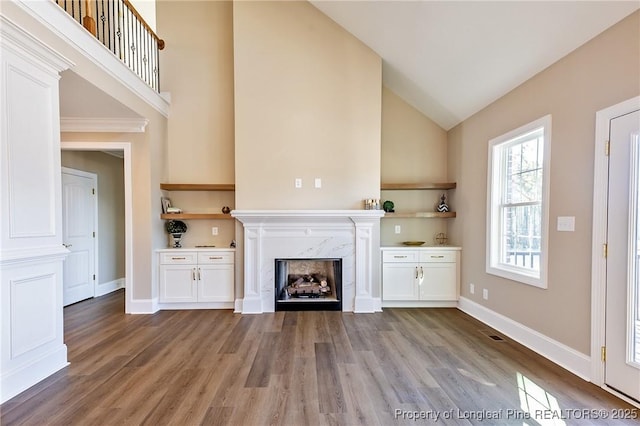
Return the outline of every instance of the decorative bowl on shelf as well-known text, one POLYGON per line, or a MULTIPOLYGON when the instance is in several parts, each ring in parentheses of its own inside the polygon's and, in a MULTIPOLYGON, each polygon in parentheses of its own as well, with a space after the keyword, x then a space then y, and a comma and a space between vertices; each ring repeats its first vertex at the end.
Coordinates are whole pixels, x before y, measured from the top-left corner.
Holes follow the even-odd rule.
POLYGON ((408 246, 420 246, 424 244, 426 242, 422 241, 405 241, 401 244, 408 246))

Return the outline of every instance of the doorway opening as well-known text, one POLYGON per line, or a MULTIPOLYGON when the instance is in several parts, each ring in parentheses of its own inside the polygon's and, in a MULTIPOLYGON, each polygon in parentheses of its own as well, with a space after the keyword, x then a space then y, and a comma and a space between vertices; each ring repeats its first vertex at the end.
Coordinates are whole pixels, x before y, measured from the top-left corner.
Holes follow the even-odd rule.
POLYGON ((133 290, 133 236, 132 181, 131 142, 77 142, 61 141, 61 149, 64 151, 100 151, 113 153, 122 157, 123 161, 124 177, 124 276, 125 302, 125 313, 131 313, 133 290))

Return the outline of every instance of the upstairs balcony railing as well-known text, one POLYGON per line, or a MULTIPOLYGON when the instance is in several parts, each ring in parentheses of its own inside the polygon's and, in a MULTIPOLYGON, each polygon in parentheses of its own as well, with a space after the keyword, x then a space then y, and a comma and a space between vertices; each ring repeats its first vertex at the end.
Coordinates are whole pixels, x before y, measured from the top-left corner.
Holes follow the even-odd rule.
POLYGON ((159 51, 164 48, 164 41, 160 39, 131 4, 128 0, 53 0, 82 25, 118 57, 125 64, 152 88, 160 93, 159 51))

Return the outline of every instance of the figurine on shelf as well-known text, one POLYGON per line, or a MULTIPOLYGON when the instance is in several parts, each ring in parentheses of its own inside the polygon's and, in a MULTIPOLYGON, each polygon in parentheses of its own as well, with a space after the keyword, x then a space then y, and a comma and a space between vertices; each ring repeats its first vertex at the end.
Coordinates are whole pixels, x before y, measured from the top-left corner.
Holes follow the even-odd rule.
POLYGON ((441 201, 437 207, 436 211, 442 213, 446 212, 449 212, 449 207, 446 202, 446 195, 444 194, 443 193, 440 199, 441 199, 441 201))
POLYGON ((446 235, 446 234, 441 232, 435 235, 435 240, 438 245, 446 245, 446 243, 448 239, 446 235))

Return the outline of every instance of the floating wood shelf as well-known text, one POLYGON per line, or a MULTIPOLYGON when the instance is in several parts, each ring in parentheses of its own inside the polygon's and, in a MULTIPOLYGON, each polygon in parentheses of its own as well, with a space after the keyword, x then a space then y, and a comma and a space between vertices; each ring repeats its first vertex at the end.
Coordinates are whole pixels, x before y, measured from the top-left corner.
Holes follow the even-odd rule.
POLYGON ((175 191, 235 191, 235 184, 183 184, 161 183, 160 188, 164 190, 175 191))
POLYGON ((442 183, 381 183, 381 190, 427 190, 436 189, 438 190, 455 189, 457 185, 456 182, 446 182, 442 183))
POLYGON ((230 219, 234 219, 230 214, 214 213, 178 213, 174 214, 161 214, 161 219, 170 220, 177 220, 200 219, 220 219, 225 220, 230 219))
POLYGON ((456 217, 456 212, 445 212, 441 213, 439 212, 400 212, 398 213, 385 213, 384 218, 452 218, 456 217))

